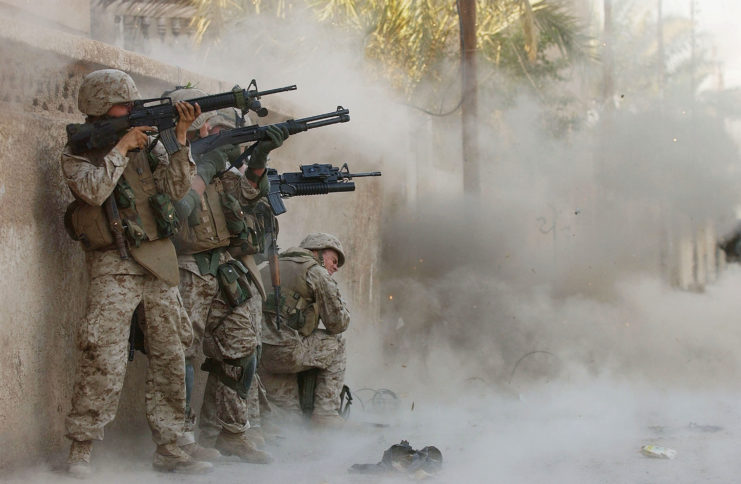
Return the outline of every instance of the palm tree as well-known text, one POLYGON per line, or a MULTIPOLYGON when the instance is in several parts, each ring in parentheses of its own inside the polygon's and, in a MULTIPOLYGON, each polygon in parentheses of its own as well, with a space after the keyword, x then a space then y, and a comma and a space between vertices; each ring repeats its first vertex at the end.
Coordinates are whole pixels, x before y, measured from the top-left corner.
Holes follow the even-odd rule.
MULTIPOLYGON (((250 15, 268 15, 285 16, 308 7, 318 20, 363 36, 363 44, 366 57, 378 63, 378 75, 386 78, 412 100, 422 81, 432 81, 447 89, 457 76, 456 69, 451 68, 459 58, 458 40, 459 20, 455 2, 447 0, 284 0, 267 2, 262 0, 189 0, 196 11, 193 21, 197 28, 196 41, 201 42, 207 39, 216 40, 225 27, 250 15)), ((543 89, 540 80, 555 76, 563 67, 577 58, 590 56, 586 37, 582 35, 577 21, 559 1, 551 0, 476 0, 477 24, 476 38, 482 60, 517 78, 524 79, 536 90, 543 89)))

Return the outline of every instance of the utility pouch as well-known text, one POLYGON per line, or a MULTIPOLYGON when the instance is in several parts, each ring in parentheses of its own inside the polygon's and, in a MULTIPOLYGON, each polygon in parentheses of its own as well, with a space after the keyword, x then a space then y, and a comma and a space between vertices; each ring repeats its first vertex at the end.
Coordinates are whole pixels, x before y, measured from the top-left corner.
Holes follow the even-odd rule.
POLYGON ((122 176, 118 181, 114 191, 115 200, 119 210, 128 209, 136 210, 135 197, 134 191, 126 180, 122 176))
POLYGON ((228 230, 231 235, 240 239, 246 239, 248 236, 247 227, 244 220, 245 215, 240 204, 236 198, 227 192, 222 192, 220 195, 220 199, 228 230))
POLYGON ((204 276, 208 274, 215 276, 217 276, 219 264, 219 260, 221 251, 220 249, 217 250, 209 251, 192 254, 199 269, 200 274, 204 276))
POLYGON ((73 240, 80 241, 83 245, 84 250, 90 251, 113 246, 114 242, 109 226, 108 220, 102 207, 90 205, 78 200, 74 200, 68 206, 64 216, 64 225, 69 235, 73 240))
POLYGON ((158 193, 148 198, 152 209, 157 227, 158 235, 161 238, 166 238, 175 234, 180 228, 180 222, 174 206, 168 194, 158 193))
POLYGON ((232 256, 236 258, 244 256, 254 255, 262 251, 263 244, 261 238, 258 233, 258 227, 255 218, 249 215, 247 215, 243 220, 244 230, 239 237, 232 237, 229 251, 232 256))
POLYGON ((217 275, 221 291, 227 303, 232 307, 238 307, 251 297, 252 293, 249 286, 248 272, 242 263, 237 260, 232 260, 219 266, 217 270, 217 275))
MULTIPOLYGON (((306 300, 301 297, 299 293, 284 289, 281 292, 281 299, 279 308, 282 322, 287 326, 306 336, 312 332, 315 326, 310 328, 307 334, 303 334, 307 321, 307 313, 306 308, 311 309, 313 305, 308 305, 306 300)), ((266 301, 262 311, 273 314, 277 313, 274 295, 271 293, 267 295, 266 301)))
POLYGON ((137 248, 141 246, 142 241, 148 239, 145 232, 138 221, 134 221, 130 219, 125 219, 123 223, 127 239, 131 245, 137 248))
POLYGON ((319 316, 317 304, 313 303, 307 307, 302 311, 303 320, 302 324, 297 330, 302 336, 307 337, 314 332, 314 330, 318 327, 319 321, 319 316))

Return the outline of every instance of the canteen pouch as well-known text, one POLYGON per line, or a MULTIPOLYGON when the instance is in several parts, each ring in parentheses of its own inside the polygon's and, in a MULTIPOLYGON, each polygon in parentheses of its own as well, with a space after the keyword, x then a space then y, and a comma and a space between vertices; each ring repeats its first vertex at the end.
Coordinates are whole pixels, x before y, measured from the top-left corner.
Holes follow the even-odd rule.
POLYGON ((114 242, 103 207, 90 205, 78 200, 74 200, 68 206, 64 216, 64 224, 69 236, 73 239, 82 243, 84 250, 89 251, 96 250, 113 246, 114 242))
POLYGON ((221 291, 226 302, 233 308, 239 306, 253 296, 249 286, 248 272, 245 266, 239 260, 232 260, 219 266, 217 270, 217 275, 221 291))

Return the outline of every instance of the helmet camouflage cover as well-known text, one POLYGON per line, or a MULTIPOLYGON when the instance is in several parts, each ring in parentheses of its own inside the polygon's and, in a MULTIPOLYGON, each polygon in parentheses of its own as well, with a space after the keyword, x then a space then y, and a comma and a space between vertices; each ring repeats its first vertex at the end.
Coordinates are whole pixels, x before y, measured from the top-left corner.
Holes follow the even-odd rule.
POLYGON ((338 255, 338 267, 342 267, 345 262, 345 254, 341 243, 338 238, 331 234, 325 233, 317 232, 308 234, 299 245, 302 248, 310 250, 319 250, 332 249, 336 251, 338 255))
POLYGON ((212 117, 208 119, 209 126, 213 127, 218 126, 222 126, 231 129, 236 128, 242 122, 239 113, 239 111, 234 108, 224 108, 215 112, 212 117))
MULTIPOLYGON (((170 97, 173 103, 183 101, 187 101, 198 98, 208 96, 207 93, 200 89, 192 87, 182 87, 180 86, 171 91, 165 91, 162 95, 162 97, 170 97)), ((213 112, 202 113, 191 125, 188 131, 198 130, 216 114, 213 112)))
POLYGON ((132 78, 125 72, 115 69, 104 69, 92 72, 84 77, 78 93, 78 109, 85 114, 93 116, 103 116, 113 105, 142 99, 132 78))

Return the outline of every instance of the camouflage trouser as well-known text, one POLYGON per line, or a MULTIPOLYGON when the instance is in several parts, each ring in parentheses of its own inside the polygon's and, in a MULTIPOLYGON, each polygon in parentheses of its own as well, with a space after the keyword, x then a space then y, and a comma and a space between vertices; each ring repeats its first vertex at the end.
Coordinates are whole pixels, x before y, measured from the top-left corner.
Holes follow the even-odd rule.
POLYGON ((183 347, 192 341, 192 330, 187 318, 181 318, 181 302, 177 287, 168 287, 165 283, 151 275, 134 275, 112 274, 93 277, 90 282, 86 317, 79 329, 78 346, 80 351, 72 400, 72 408, 66 420, 67 437, 73 440, 102 440, 105 427, 115 416, 127 366, 128 344, 131 316, 140 301, 144 304, 147 320, 142 329, 145 335, 149 362, 146 379, 145 394, 146 415, 156 444, 162 445, 174 442, 182 434, 185 414, 185 379, 183 347))
POLYGON ((312 334, 297 341, 296 345, 273 345, 263 344, 262 357, 259 373, 266 390, 269 402, 285 410, 300 412, 297 373, 313 368, 319 369, 314 396, 314 415, 338 415, 340 404, 340 395, 344 379, 346 364, 345 342, 342 335, 332 335, 323 330, 315 330, 312 334))
MULTIPOLYGON (((224 359, 236 359, 253 354, 258 344, 259 322, 253 315, 261 305, 261 299, 257 288, 251 285, 253 296, 244 304, 236 308, 230 308, 222 297, 217 278, 210 275, 202 276, 191 271, 181 270, 181 281, 180 288, 187 309, 195 328, 202 327, 203 351, 206 356, 220 361, 224 359)), ((202 438, 205 442, 212 440, 222 428, 235 433, 244 432, 249 426, 247 401, 241 398, 237 393, 222 382, 215 374, 209 373, 200 414, 200 426, 202 438)), ((237 380, 241 375, 241 369, 221 362, 223 372, 237 380)), ((195 352, 192 347, 188 352, 192 356, 195 352)))

